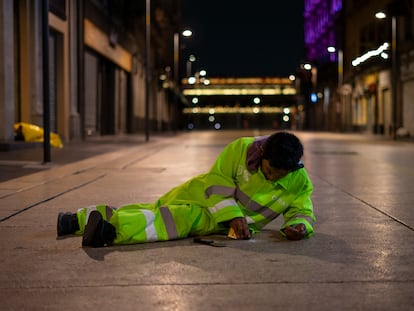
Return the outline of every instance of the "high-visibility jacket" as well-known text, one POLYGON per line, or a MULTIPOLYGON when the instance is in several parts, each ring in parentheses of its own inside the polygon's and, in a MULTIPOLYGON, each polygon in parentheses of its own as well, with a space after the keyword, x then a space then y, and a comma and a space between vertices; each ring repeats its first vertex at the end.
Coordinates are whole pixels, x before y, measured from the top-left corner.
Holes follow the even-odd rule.
POLYGON ((313 228, 311 223, 315 220, 311 198, 313 187, 305 169, 302 165, 284 177, 273 182, 266 179, 260 168, 261 156, 261 148, 264 144, 267 137, 244 137, 236 140, 226 146, 213 165, 208 173, 199 175, 172 189, 161 197, 155 203, 137 204, 130 204, 113 209, 103 205, 81 209, 77 212, 81 234, 91 210, 98 209, 105 218, 116 227, 117 235, 114 244, 127 244, 183 238, 192 235, 204 235, 224 232, 229 229, 225 224, 237 217, 245 217, 252 233, 258 232, 264 226, 282 214, 285 220, 280 230, 283 235, 285 227, 301 223, 305 224, 308 238, 313 234, 313 228))

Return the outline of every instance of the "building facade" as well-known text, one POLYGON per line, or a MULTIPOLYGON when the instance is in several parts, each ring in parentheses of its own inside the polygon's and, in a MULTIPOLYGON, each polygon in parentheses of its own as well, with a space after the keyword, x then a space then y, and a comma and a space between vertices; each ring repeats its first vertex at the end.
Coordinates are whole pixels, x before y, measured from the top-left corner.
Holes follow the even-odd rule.
POLYGON ((318 129, 365 132, 388 136, 405 135, 414 135, 414 104, 411 99, 413 94, 413 69, 412 58, 414 46, 413 1, 377 0, 366 0, 362 1, 352 0, 337 1, 329 0, 307 0, 305 7, 305 25, 313 25, 313 29, 319 34, 314 40, 306 42, 308 59, 317 69, 317 81, 313 86, 313 91, 319 94, 318 101, 315 105, 316 113, 320 125, 318 129), (323 42, 330 41, 317 51, 312 47, 318 42, 323 42), (384 12, 383 19, 376 18, 377 12, 384 12), (327 50, 328 46, 335 47, 330 55, 327 50))
POLYGON ((409 72, 410 62, 407 56, 414 47, 414 39, 413 16, 414 12, 413 1, 368 1, 363 5, 357 1, 347 1, 345 14, 346 18, 346 52, 348 56, 345 68, 346 80, 353 84, 352 98, 353 126, 372 133, 395 137, 400 128, 406 130, 410 135, 414 135, 413 120, 413 114, 414 104, 409 98, 412 76, 409 72), (376 18, 376 13, 385 12, 385 18, 381 19, 376 18))
POLYGON ((183 80, 183 92, 188 106, 183 110, 184 115, 182 127, 190 130, 197 129, 210 129, 214 130, 229 129, 303 129, 303 106, 297 104, 295 81, 288 78, 272 77, 254 77, 246 78, 212 77, 197 79, 192 85, 183 80))
POLYGON ((339 120, 341 117, 340 107, 338 105, 338 88, 342 79, 342 71, 339 65, 342 60, 343 55, 342 51, 343 35, 343 0, 304 0, 304 24, 305 46, 305 63, 313 67, 307 69, 299 68, 298 72, 298 76, 302 86, 301 88, 306 108, 307 129, 325 130, 339 130, 339 120), (328 48, 333 50, 329 53, 328 48))
MULTIPOLYGON (((81 140, 93 136, 143 132, 147 123, 152 131, 169 130, 179 108, 175 99, 177 87, 171 77, 174 59, 173 37, 180 27, 181 1, 161 1, 150 7, 150 50, 146 44, 146 1, 75 0, 49 0, 47 19, 49 27, 48 54, 50 130, 58 133, 64 141, 81 140), (146 54, 149 50, 150 56, 150 66, 146 69, 146 54), (147 72, 150 80, 148 96, 146 90, 147 72), (147 95, 149 100, 149 111, 145 110, 147 95)), ((42 24, 45 20, 42 8, 43 0, 0 0, 0 141, 6 142, 14 140, 13 123, 26 122, 42 127, 44 118, 43 73, 43 32, 42 24)))

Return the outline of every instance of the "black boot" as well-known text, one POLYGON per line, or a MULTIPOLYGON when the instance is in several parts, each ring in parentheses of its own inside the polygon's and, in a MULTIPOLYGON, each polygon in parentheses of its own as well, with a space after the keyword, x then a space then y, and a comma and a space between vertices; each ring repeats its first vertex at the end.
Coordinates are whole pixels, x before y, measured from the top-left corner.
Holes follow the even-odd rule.
POLYGON ((97 211, 92 211, 89 216, 88 221, 86 225, 84 230, 82 242, 82 246, 101 247, 111 245, 114 240, 116 236, 116 232, 115 227, 103 219, 102 215, 97 211))
POLYGON ((79 230, 79 226, 77 218, 77 214, 73 214, 69 212, 63 213, 62 212, 58 214, 57 223, 57 234, 58 236, 62 236, 66 235, 73 234, 78 230, 79 230))

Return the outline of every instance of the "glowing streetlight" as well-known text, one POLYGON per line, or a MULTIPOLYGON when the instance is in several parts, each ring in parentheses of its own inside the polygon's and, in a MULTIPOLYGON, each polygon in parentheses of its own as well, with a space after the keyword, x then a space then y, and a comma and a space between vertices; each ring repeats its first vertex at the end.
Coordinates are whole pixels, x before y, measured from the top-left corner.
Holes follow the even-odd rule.
MULTIPOLYGON (((178 87, 179 79, 179 39, 180 35, 177 31, 175 34, 174 32, 174 81, 177 87, 178 87)), ((187 29, 181 32, 181 34, 182 36, 187 37, 191 37, 192 35, 192 31, 188 29, 187 29)))
POLYGON ((336 47, 332 46, 330 46, 326 49, 329 53, 333 53, 337 52, 338 54, 338 70, 337 68, 338 74, 338 88, 340 88, 342 86, 343 82, 343 52, 341 49, 337 50, 336 47))
POLYGON ((381 11, 379 13, 378 11, 375 15, 376 18, 381 19, 385 19, 387 17, 385 13, 381 11))
POLYGON ((336 52, 336 48, 333 46, 329 46, 327 49, 329 53, 332 53, 336 52))
POLYGON ((184 37, 188 37, 192 36, 192 31, 188 29, 187 29, 183 31, 182 34, 184 37))
POLYGON ((312 65, 308 63, 307 63, 303 65, 303 68, 306 70, 311 70, 312 69, 312 65))

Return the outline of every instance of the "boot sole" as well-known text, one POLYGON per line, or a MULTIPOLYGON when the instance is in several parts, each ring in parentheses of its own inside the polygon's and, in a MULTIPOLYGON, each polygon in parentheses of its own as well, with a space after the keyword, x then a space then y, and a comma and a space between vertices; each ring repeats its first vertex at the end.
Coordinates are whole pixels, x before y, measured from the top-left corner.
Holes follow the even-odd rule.
POLYGON ((57 222, 57 236, 59 237, 71 234, 73 234, 71 226, 69 226, 67 225, 67 221, 64 220, 64 217, 67 216, 67 213, 60 212, 58 215, 57 222))
POLYGON ((82 246, 93 246, 94 237, 96 232, 99 228, 98 228, 100 224, 103 219, 101 215, 98 211, 92 211, 90 215, 89 216, 87 224, 85 227, 82 240, 82 246))
POLYGON ((65 235, 62 229, 62 223, 61 225, 63 215, 65 214, 61 212, 61 213, 58 214, 57 223, 57 236, 61 236, 65 235))

